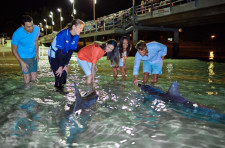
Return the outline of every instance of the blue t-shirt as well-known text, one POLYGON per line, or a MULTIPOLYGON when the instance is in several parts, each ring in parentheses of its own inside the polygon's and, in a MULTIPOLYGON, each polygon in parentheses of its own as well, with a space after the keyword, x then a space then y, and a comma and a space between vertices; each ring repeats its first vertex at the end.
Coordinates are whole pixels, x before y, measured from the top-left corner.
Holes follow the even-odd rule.
POLYGON ((48 55, 54 58, 55 58, 55 52, 53 52, 59 50, 57 49, 61 49, 63 50, 63 54, 65 54, 70 50, 77 50, 77 46, 79 39, 79 35, 75 35, 72 39, 70 32, 70 29, 66 29, 61 31, 56 35, 56 36, 53 41, 51 45, 51 47, 55 50, 53 51, 52 51, 50 47, 48 54, 48 55))
POLYGON ((17 46, 17 51, 21 59, 22 58, 34 58, 36 53, 35 41, 39 36, 40 30, 38 26, 34 25, 33 32, 29 33, 28 34, 22 26, 17 29, 14 33, 12 39, 12 44, 16 46, 17 46))
POLYGON ((133 75, 138 75, 139 73, 139 69, 141 61, 141 60, 146 61, 146 60, 151 62, 154 63, 156 61, 162 60, 162 58, 161 57, 166 55, 167 53, 167 47, 165 45, 155 41, 151 42, 146 44, 148 51, 148 56, 141 56, 138 51, 137 54, 136 52, 135 58, 133 70, 133 75))

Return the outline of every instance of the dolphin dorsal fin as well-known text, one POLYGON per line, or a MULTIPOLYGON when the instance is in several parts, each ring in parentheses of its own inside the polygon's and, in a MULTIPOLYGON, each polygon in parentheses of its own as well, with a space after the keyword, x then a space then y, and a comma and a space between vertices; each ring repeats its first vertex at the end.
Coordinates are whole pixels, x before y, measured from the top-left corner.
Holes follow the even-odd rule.
POLYGON ((72 113, 73 112, 74 113, 78 110, 80 109, 81 99, 82 99, 78 88, 75 82, 74 85, 75 91, 76 99, 72 113))
POLYGON ((76 100, 77 98, 81 99, 81 96, 78 88, 75 82, 74 85, 75 90, 76 100))
POLYGON ((179 89, 179 83, 176 81, 174 82, 173 83, 170 87, 167 93, 168 94, 171 96, 181 96, 179 89))

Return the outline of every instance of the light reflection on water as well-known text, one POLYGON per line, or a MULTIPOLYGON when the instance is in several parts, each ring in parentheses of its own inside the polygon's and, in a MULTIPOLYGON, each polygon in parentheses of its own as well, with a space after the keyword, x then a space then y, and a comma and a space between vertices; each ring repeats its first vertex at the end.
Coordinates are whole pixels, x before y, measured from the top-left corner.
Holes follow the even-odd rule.
MULTIPOLYGON (((105 57, 98 62, 97 82, 97 91, 100 97, 95 107, 78 116, 69 115, 65 111, 74 100, 74 82, 76 82, 81 93, 85 93, 86 88, 82 70, 74 59, 70 62, 70 73, 68 77, 68 82, 65 88, 65 92, 57 92, 54 87, 54 79, 48 63, 46 49, 40 49, 39 76, 38 82, 30 84, 30 86, 24 86, 17 62, 9 53, 4 53, 5 59, 0 61, 0 71, 2 76, 0 79, 0 102, 1 128, 0 132, 1 138, 0 142, 3 147, 10 147, 14 146, 23 147, 29 147, 33 146, 40 147, 60 147, 72 146, 79 147, 165 147, 223 147, 225 144, 225 125, 189 117, 182 115, 180 111, 168 104, 151 96, 147 96, 137 87, 133 85, 132 67, 134 58, 130 56, 127 60, 127 77, 123 80, 120 76, 115 80, 112 76, 112 71, 108 62, 105 57)), ((214 108, 221 113, 225 113, 224 107, 225 103, 224 97, 225 93, 224 63, 208 62, 197 60, 176 60, 166 59, 164 63, 163 74, 159 78, 159 83, 155 86, 166 92, 173 81, 178 81, 180 85, 180 91, 188 100, 214 108)))
POLYGON ((209 60, 213 60, 214 58, 214 51, 210 51, 209 54, 209 60))

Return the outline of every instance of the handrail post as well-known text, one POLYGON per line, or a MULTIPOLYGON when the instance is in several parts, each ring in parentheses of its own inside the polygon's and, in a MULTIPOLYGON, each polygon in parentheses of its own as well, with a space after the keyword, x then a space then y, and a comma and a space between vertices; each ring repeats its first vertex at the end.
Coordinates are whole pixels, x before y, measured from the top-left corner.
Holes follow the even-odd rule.
POLYGON ((197 0, 195 0, 195 7, 197 7, 197 0))
POLYGON ((135 20, 134 22, 135 14, 135 6, 133 4, 133 12, 132 17, 133 15, 133 21, 132 22, 134 26, 135 22, 134 24, 135 20))
POLYGON ((170 13, 172 10, 172 0, 170 0, 170 13))
POLYGON ((154 12, 153 8, 154 10, 153 3, 153 2, 151 2, 151 16, 153 16, 153 10, 154 12))

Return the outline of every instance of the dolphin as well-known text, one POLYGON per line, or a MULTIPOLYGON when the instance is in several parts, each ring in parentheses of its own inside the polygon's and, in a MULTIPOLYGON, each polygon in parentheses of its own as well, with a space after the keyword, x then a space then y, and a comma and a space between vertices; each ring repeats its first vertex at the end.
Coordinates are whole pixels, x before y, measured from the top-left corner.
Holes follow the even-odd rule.
POLYGON ((69 147, 73 147, 72 145, 77 138, 78 134, 83 132, 84 131, 87 124, 86 123, 89 119, 92 113, 92 111, 84 111, 89 108, 93 109, 94 106, 95 108, 96 100, 97 102, 99 96, 96 93, 96 91, 92 91, 92 92, 82 96, 81 95, 78 88, 76 84, 74 83, 75 94, 76 98, 74 103, 70 106, 70 108, 66 113, 67 116, 66 116, 60 120, 59 124, 60 128, 60 132, 66 137, 66 143, 67 143, 69 147))
POLYGON ((181 110, 183 115, 190 117, 194 117, 209 121, 223 123, 225 123, 225 115, 221 113, 219 113, 215 110, 199 104, 195 103, 192 102, 183 97, 180 93, 179 88, 179 84, 176 80, 175 82, 173 82, 168 91, 169 92, 165 92, 161 90, 156 88, 149 85, 144 85, 138 84, 142 91, 153 97, 163 101, 171 104, 171 106, 179 110, 181 110), (209 118, 204 118, 207 117, 209 118))
POLYGON ((99 96, 96 93, 96 91, 92 91, 92 92, 84 96, 81 96, 81 95, 78 88, 76 84, 74 83, 75 92, 76 100, 70 108, 70 113, 73 114, 71 113, 75 113, 79 110, 83 110, 82 111, 89 108, 93 106, 97 100, 99 96))

